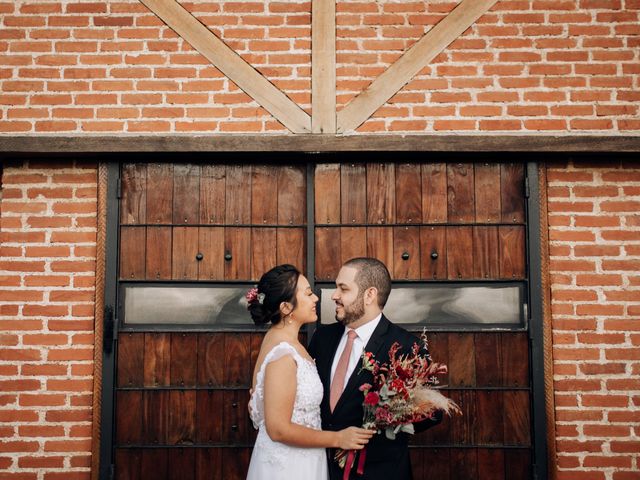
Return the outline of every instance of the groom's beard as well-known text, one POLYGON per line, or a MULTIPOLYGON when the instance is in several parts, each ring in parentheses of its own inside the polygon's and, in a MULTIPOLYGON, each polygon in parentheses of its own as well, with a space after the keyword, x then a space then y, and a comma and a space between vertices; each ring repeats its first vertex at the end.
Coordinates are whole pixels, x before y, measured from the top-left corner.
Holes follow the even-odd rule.
POLYGON ((348 306, 343 305, 343 312, 341 318, 336 312, 336 320, 346 326, 358 320, 363 317, 365 312, 364 305, 364 295, 359 294, 352 304, 348 306))

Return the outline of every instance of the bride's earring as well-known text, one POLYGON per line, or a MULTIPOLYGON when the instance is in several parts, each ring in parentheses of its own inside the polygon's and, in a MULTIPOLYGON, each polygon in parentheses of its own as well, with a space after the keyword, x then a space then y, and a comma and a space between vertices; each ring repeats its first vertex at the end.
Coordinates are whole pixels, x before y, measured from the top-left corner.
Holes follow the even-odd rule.
POLYGON ((292 312, 291 314, 287 315, 287 324, 291 324, 292 322, 293 316, 292 312))

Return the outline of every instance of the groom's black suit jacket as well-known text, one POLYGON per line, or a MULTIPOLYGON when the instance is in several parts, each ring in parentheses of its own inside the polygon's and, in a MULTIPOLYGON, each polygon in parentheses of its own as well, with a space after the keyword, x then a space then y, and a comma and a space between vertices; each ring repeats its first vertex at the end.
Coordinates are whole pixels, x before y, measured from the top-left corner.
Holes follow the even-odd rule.
MULTIPOLYGON (((316 365, 324 388, 324 397, 321 405, 322 429, 336 431, 352 426, 361 426, 363 418, 363 393, 358 389, 362 384, 371 382, 373 376, 367 371, 361 371, 358 364, 347 382, 345 389, 332 413, 329 406, 331 375, 331 368, 337 348, 345 328, 340 322, 326 326, 320 326, 313 336, 309 346, 309 352, 316 361, 316 365)), ((400 432, 392 442, 382 433, 374 436, 367 446, 367 453, 364 476, 355 477, 355 465, 352 471, 351 478, 363 480, 403 480, 412 478, 408 446, 408 435, 400 432)), ((383 315, 364 350, 372 353, 381 364, 389 361, 388 351, 395 341, 403 347, 400 353, 409 353, 417 338, 402 328, 392 323, 383 315)), ((328 449, 330 480, 342 480, 343 472, 333 459, 334 450, 328 449)), ((420 432, 441 422, 442 416, 440 411, 436 418, 415 424, 415 431, 420 432)))

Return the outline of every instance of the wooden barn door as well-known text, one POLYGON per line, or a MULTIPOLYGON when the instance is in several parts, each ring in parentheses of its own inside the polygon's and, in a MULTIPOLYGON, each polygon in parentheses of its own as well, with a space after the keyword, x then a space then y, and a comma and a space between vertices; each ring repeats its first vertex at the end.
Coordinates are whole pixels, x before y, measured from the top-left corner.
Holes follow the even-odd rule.
POLYGON ((444 389, 463 409, 463 416, 445 420, 442 425, 412 438, 411 452, 416 479, 460 480, 473 479, 524 479, 532 477, 532 429, 530 353, 527 307, 528 279, 526 249, 525 170, 523 164, 380 162, 376 163, 318 163, 310 167, 299 165, 124 164, 121 171, 118 313, 119 323, 116 354, 114 459, 116 479, 241 479, 245 476, 255 435, 246 411, 251 375, 264 330, 253 327, 240 301, 243 293, 272 265, 291 262, 304 270, 322 297, 321 321, 333 321, 332 304, 324 304, 342 262, 355 256, 372 255, 387 263, 395 283, 386 314, 417 334, 427 326, 433 358, 450 366, 444 389), (399 292, 415 295, 410 303, 424 307, 415 318, 393 305, 393 296, 399 292), (312 210, 307 208, 307 189, 314 200, 312 210))
POLYGON ((252 325, 246 310, 221 310, 214 316, 193 305, 221 293, 239 297, 269 268, 279 263, 292 263, 304 271, 306 246, 306 171, 304 166, 225 165, 150 163, 122 165, 121 174, 119 273, 119 328, 117 346, 114 455, 116 480, 155 479, 217 479, 232 480, 245 478, 255 433, 247 414, 248 391, 263 332, 252 325), (151 297, 164 305, 144 304, 151 297))
MULTIPOLYGON (((494 289, 498 286, 525 292, 527 279, 525 237, 525 173, 523 164, 452 163, 444 164, 410 163, 318 164, 315 170, 315 279, 318 284, 326 283, 328 293, 342 262, 356 256, 375 256, 386 263, 394 279, 394 289, 440 288, 440 296, 463 285, 472 294, 474 288, 494 289)), ((453 480, 522 479, 531 478, 531 402, 528 335, 526 317, 526 295, 522 295, 518 306, 510 304, 515 313, 515 321, 497 326, 492 318, 450 317, 440 322, 437 315, 425 322, 395 318, 392 311, 384 310, 392 321, 406 320, 406 328, 419 332, 427 326, 433 359, 449 365, 448 378, 444 379, 445 392, 461 406, 464 415, 445 420, 442 425, 412 438, 411 453, 415 479, 453 480)), ((496 304, 488 307, 501 312, 503 306, 496 304)))

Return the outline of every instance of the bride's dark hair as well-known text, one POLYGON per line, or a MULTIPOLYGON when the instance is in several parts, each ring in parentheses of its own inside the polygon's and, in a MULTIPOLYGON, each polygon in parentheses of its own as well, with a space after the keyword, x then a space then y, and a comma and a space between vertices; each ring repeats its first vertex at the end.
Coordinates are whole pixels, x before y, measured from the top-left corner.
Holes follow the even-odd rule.
POLYGON ((257 286, 258 295, 263 294, 262 302, 256 300, 249 303, 248 309, 253 320, 256 325, 262 325, 270 322, 275 325, 281 321, 280 303, 285 302, 290 302, 295 309, 296 303, 296 290, 300 271, 292 265, 284 264, 275 267, 263 274, 257 286))

